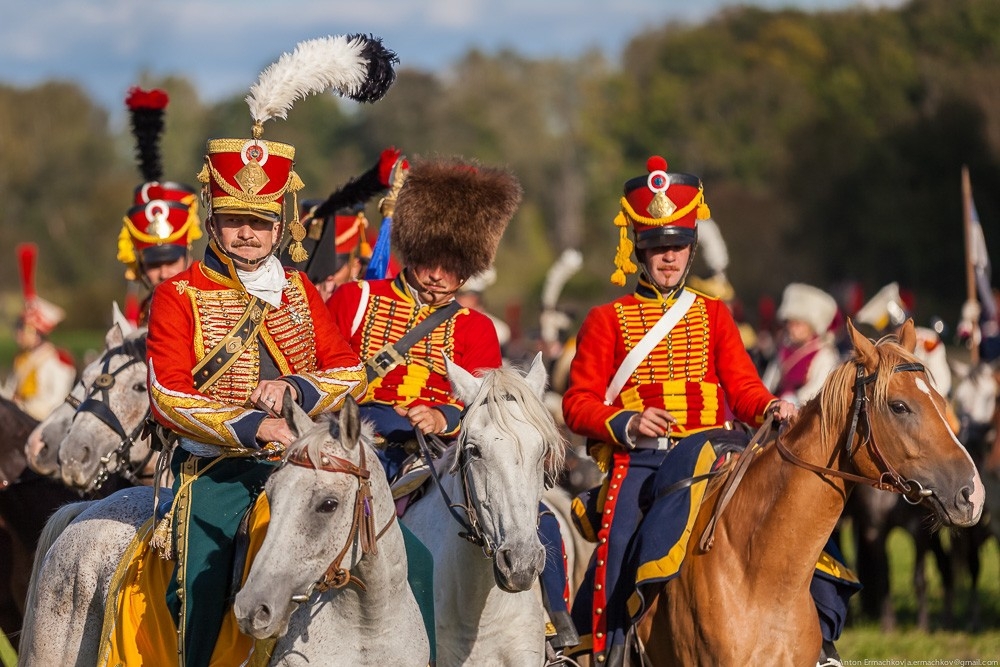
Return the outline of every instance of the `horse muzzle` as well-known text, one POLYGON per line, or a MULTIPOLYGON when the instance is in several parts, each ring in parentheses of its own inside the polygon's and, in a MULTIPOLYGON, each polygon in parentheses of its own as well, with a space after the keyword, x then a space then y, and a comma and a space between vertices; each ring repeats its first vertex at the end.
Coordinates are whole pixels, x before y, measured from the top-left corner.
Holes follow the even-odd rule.
POLYGON ((238 595, 233 608, 241 632, 257 639, 277 638, 283 636, 287 631, 291 608, 286 609, 284 613, 278 613, 269 602, 262 601, 249 605, 242 605, 238 595))
POLYGON ((965 484, 959 485, 957 491, 951 494, 938 488, 928 487, 931 492, 926 501, 934 510, 940 520, 947 525, 954 527, 967 528, 979 523, 985 504, 985 488, 978 471, 974 471, 971 479, 965 484))
POLYGON ((544 565, 545 551, 539 542, 537 548, 525 549, 520 552, 504 544, 496 550, 493 560, 493 570, 495 582, 501 590, 511 593, 523 592, 531 588, 541 572, 544 565), (530 553, 524 554, 524 550, 530 553))

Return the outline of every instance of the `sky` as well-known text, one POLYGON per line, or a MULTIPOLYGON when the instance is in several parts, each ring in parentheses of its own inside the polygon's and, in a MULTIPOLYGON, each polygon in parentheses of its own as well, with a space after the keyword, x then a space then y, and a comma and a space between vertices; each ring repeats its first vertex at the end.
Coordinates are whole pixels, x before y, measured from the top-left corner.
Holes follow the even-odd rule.
MULTIPOLYGON (((53 79, 76 81, 115 117, 124 112, 124 96, 143 74, 184 76, 195 84, 203 101, 212 102, 247 91, 262 69, 303 40, 330 35, 357 33, 374 34, 400 56, 400 66, 436 72, 444 70, 474 47, 489 54, 507 47, 525 56, 574 58, 595 48, 614 61, 632 36, 671 21, 699 23, 725 6, 740 4, 729 0, 0 0, 0 83, 21 87, 53 79)), ((793 7, 807 11, 899 5, 903 0, 755 0, 751 4, 770 9, 793 7)))

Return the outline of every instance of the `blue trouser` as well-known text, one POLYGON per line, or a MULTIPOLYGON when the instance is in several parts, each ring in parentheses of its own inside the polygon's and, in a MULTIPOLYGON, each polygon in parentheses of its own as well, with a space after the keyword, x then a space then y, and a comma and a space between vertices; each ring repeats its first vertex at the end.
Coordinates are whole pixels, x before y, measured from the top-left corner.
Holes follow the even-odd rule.
POLYGON ((234 539, 243 516, 259 495, 276 463, 250 458, 201 458, 177 446, 170 461, 174 475, 173 492, 174 547, 177 560, 166 594, 167 603, 183 639, 183 664, 187 667, 208 667, 225 615, 232 603, 228 598, 234 560, 234 539), (197 474, 195 480, 179 493, 180 485, 192 474, 197 474))
POLYGON ((564 548, 559 523, 548 507, 543 503, 539 503, 539 510, 538 535, 546 554, 545 563, 540 579, 545 605, 550 613, 568 611, 566 596, 568 581, 564 558, 564 548))
MULTIPOLYGON (((627 610, 627 602, 633 591, 632 582, 620 576, 626 560, 630 555, 633 538, 650 506, 661 490, 657 486, 657 474, 667 454, 657 450, 634 450, 627 454, 627 465, 623 461, 622 453, 615 457, 616 464, 611 473, 616 481, 609 485, 603 511, 590 522, 605 541, 599 544, 586 573, 584 582, 574 602, 572 616, 582 637, 602 632, 607 647, 624 643, 631 620, 627 610), (604 627, 595 627, 595 622, 604 627)), ((816 603, 824 639, 832 641, 839 637, 846 617, 848 599, 858 588, 817 571, 809 588, 816 603)), ((686 516, 688 510, 684 493, 667 494, 659 499, 657 507, 661 515, 686 516)), ((596 499, 599 489, 585 493, 591 498, 583 503, 592 509, 597 509, 591 500, 596 499)), ((826 551, 842 562, 842 557, 831 542, 826 551)), ((598 647, 603 643, 594 636, 592 645, 598 647)))
MULTIPOLYGON (((585 579, 574 601, 572 612, 573 619, 581 636, 592 634, 595 606, 594 597, 598 562, 603 561, 604 580, 598 593, 602 598, 601 607, 605 625, 604 630, 607 645, 623 644, 630 623, 626 604, 631 592, 628 582, 620 582, 620 573, 632 535, 636 532, 645 512, 646 490, 664 458, 666 452, 655 450, 634 450, 629 456, 628 470, 611 493, 613 505, 608 528, 601 531, 606 541, 597 547, 585 575, 585 579)), ((594 528, 601 528, 599 522, 594 528)), ((597 520, 603 521, 604 515, 597 520)))

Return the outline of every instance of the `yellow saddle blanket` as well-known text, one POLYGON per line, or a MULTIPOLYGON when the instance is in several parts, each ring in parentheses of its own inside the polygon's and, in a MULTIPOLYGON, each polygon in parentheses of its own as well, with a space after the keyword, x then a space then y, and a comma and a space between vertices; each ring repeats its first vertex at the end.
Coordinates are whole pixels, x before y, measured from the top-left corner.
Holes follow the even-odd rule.
MULTIPOLYGON (((102 633, 101 648, 97 665, 101 667, 137 667, 143 665, 162 667, 179 666, 178 632, 174 619, 166 603, 166 593, 175 565, 174 559, 163 559, 159 551, 149 546, 155 523, 151 517, 140 529, 126 551, 110 585, 102 633)), ((225 617, 211 658, 210 667, 266 665, 273 641, 258 641, 240 632, 231 607, 225 617)), ((246 581, 254 556, 263 542, 270 516, 266 495, 260 494, 253 508, 250 520, 250 545, 241 581, 246 581)))

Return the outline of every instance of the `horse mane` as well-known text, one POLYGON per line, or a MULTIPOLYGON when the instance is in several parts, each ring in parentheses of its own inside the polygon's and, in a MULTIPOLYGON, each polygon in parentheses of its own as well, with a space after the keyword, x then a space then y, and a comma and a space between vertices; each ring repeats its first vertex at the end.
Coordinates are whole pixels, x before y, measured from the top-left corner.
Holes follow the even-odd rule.
MULTIPOLYGON (((848 420, 854 395, 854 388, 857 377, 857 369, 858 359, 856 354, 832 371, 823 385, 819 395, 807 403, 806 407, 818 401, 821 414, 821 441, 825 445, 841 437, 845 424, 848 420)), ((900 363, 919 363, 919 359, 902 347, 896 335, 887 335, 877 341, 874 346, 879 353, 874 372, 876 376, 873 385, 873 394, 867 409, 872 410, 884 410, 890 381, 894 367, 900 363)))
POLYGON ((558 430, 551 414, 539 397, 531 390, 520 371, 512 367, 505 365, 499 368, 482 371, 483 384, 473 405, 480 404, 485 405, 492 422, 516 442, 520 442, 516 436, 515 425, 510 411, 502 408, 508 400, 513 401, 519 406, 531 425, 537 429, 542 437, 545 449, 544 466, 546 481, 549 485, 553 484, 563 469, 565 460, 565 442, 558 430))
MULTIPOLYGON (((305 450, 309 460, 318 468, 325 446, 329 441, 327 435, 339 444, 340 432, 339 417, 338 413, 325 413, 316 418, 314 427, 302 434, 286 448, 283 457, 283 464, 294 453, 305 450)), ((372 424, 366 420, 361 420, 360 444, 370 449, 374 447, 375 430, 372 424)), ((341 453, 328 452, 339 457, 341 453)))

